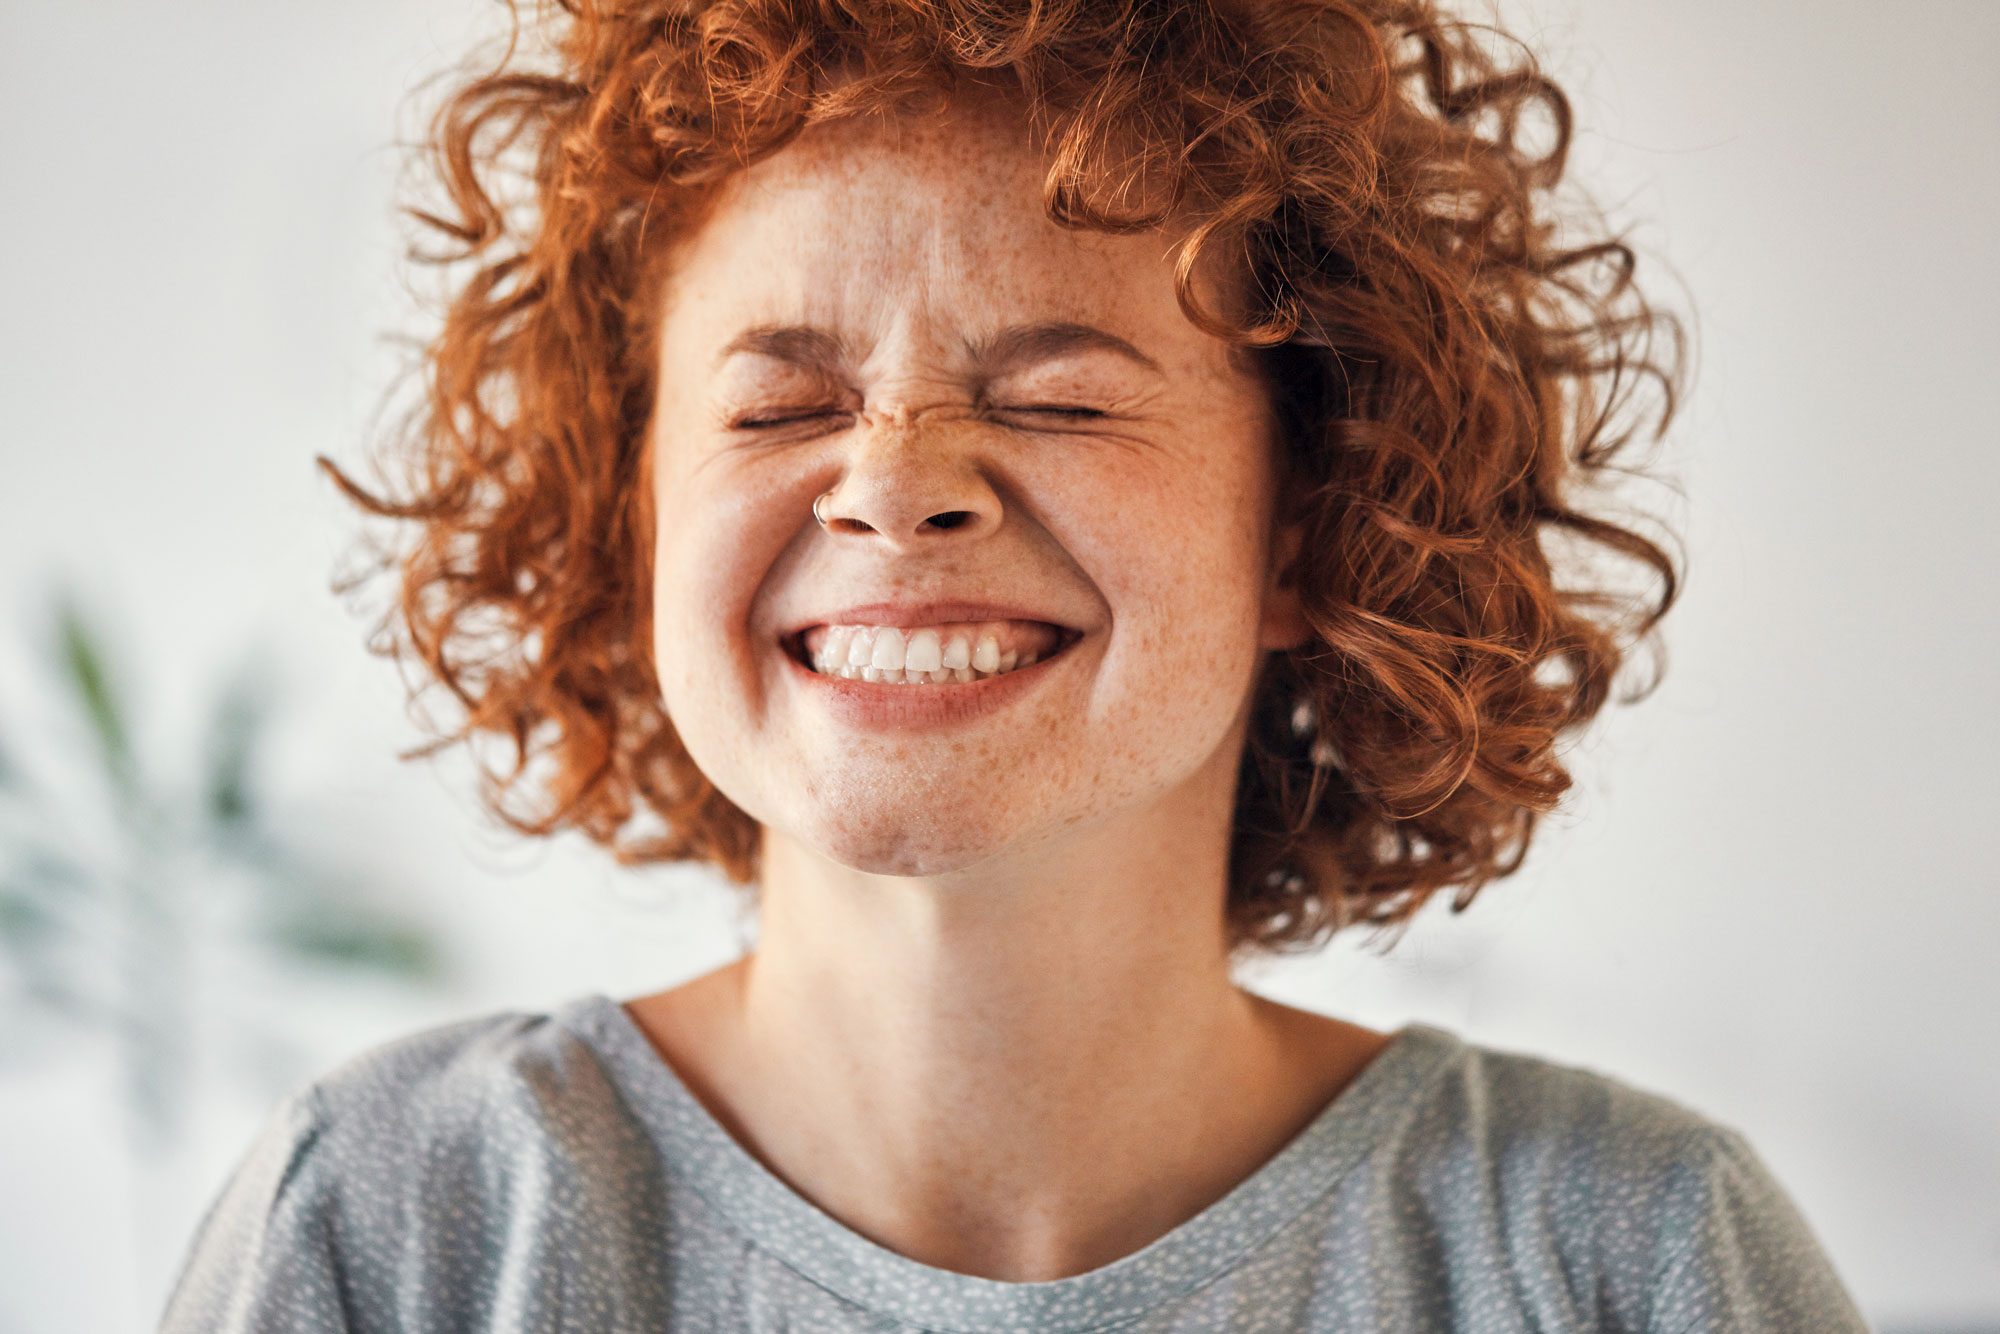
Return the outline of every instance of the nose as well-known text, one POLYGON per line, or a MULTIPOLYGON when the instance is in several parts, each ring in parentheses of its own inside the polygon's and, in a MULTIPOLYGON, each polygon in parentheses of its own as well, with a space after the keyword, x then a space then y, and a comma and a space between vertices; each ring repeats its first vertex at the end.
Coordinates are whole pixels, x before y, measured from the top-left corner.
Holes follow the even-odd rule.
POLYGON ((880 540, 899 550, 918 551, 941 540, 973 541, 999 527, 1002 512, 998 495, 974 458, 973 427, 942 421, 925 427, 904 414, 862 423, 850 435, 855 442, 840 480, 814 500, 815 516, 829 536, 880 540))

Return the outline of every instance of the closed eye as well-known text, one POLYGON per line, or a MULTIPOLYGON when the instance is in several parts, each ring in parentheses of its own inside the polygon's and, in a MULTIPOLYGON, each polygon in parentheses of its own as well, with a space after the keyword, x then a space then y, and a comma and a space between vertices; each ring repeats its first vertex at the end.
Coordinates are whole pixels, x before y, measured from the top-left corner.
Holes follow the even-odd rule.
MULTIPOLYGON (((832 414, 823 411, 769 418, 741 420, 734 425, 739 429, 767 429, 811 420, 832 414)), ((1032 406, 1000 410, 1085 418, 1101 417, 1105 415, 1101 410, 1081 407, 1061 406, 1032 406)))
POLYGON ((760 429, 786 425, 828 415, 826 412, 813 412, 766 419, 745 419, 735 423, 736 429, 760 429))

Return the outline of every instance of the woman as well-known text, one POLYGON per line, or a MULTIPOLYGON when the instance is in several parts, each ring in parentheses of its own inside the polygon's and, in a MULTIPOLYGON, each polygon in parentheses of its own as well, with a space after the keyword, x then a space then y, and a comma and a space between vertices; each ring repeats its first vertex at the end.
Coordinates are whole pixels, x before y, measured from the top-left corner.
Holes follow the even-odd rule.
POLYGON ((1618 420, 1637 377, 1673 390, 1678 366, 1616 240, 1556 241, 1568 104, 1532 66, 1416 2, 977 5, 964 0, 731 1, 564 8, 543 58, 520 46, 454 91, 432 135, 450 205, 418 214, 470 260, 427 358, 428 396, 402 439, 417 493, 384 499, 327 470, 366 509, 415 523, 402 563, 401 642, 468 706, 456 739, 499 730, 517 750, 488 797, 523 832, 582 828, 626 862, 708 861, 756 895, 758 943, 738 962, 651 995, 476 1017, 367 1051, 290 1097, 208 1211, 166 1312, 167 1330, 818 1329, 1854 1330, 1866 1328, 1803 1219, 1739 1134, 1661 1095, 1417 1023, 1388 1033, 1270 1002, 1234 984, 1231 965, 1360 924, 1395 929, 1447 885, 1457 910, 1518 860, 1567 783, 1555 745, 1600 710, 1617 669, 1673 601, 1676 568, 1654 542, 1581 504, 1632 428, 1618 420), (1657 586, 1636 610, 1551 561, 1559 539, 1632 560, 1657 586))

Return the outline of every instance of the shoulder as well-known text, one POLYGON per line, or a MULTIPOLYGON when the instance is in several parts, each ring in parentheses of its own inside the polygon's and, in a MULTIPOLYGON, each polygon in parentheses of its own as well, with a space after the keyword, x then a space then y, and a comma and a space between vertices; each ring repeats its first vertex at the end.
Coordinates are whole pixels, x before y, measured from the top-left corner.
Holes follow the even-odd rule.
POLYGON ((429 1121, 449 1122, 476 1113, 500 1090, 537 1064, 560 1058, 561 1034, 551 1032, 549 1015, 516 1010, 499 1010, 416 1029, 365 1048, 329 1067, 304 1088, 323 1126, 344 1136, 363 1136, 392 1126, 405 1127, 429 1121))
POLYGON ((436 1167, 440 1149, 472 1147, 493 1121, 552 1071, 576 1063, 583 1049, 542 1014, 507 1009, 423 1027, 367 1047, 287 1091, 268 1114, 235 1171, 239 1178, 249 1177, 271 1201, 303 1202, 341 1187, 367 1189, 371 1181, 426 1162, 436 1167))
POLYGON ((344 1058, 289 1093, 261 1128, 253 1155, 275 1200, 281 1187, 294 1208, 315 1207, 335 1218, 343 1235, 358 1229, 378 1238, 424 1228, 444 1206, 507 1195, 510 1180, 572 1168, 581 1156, 607 1169, 625 1170, 647 1150, 626 1098, 592 1046, 562 1021, 560 1012, 497 1010, 415 1029, 344 1058))
POLYGON ((301 1092, 312 1117, 313 1152, 322 1162, 322 1175, 349 1198, 395 1194, 408 1198, 419 1181, 429 1188, 486 1188, 524 1164, 546 1163, 584 1141, 612 1144, 626 1104, 594 1050, 554 1012, 507 1009, 419 1028, 361 1051, 326 1070, 301 1092))
POLYGON ((1730 1128, 1681 1099, 1591 1064, 1506 1048, 1447 1034, 1445 1059, 1429 1100, 1430 1113, 1500 1157, 1596 1168, 1606 1186, 1649 1172, 1689 1153, 1690 1147, 1730 1128))
POLYGON ((1509 1256, 1559 1256, 1560 1280, 1584 1308, 1614 1310, 1625 1327, 1651 1329, 1864 1328, 1814 1236, 1790 1197, 1739 1129, 1669 1094, 1583 1063, 1487 1045, 1419 1024, 1436 1062, 1422 1097, 1414 1101, 1398 1143, 1397 1161, 1448 1225, 1468 1236, 1490 1217, 1493 1244, 1509 1256), (1806 1313, 1823 1323, 1785 1325, 1786 1313, 1806 1313), (1701 1323, 1720 1310, 1722 1324, 1701 1323))
POLYGON ((497 1265, 520 1262, 504 1246, 507 1229, 525 1217, 568 1207, 565 1186, 582 1160, 614 1182, 627 1180, 643 1144, 590 1048, 551 1014, 506 1009, 417 1029, 348 1057, 282 1097, 201 1218, 182 1265, 163 1330, 432 1328, 457 1301, 484 1300, 497 1265))
POLYGON ((1456 1146, 1456 1157, 1493 1164, 1520 1181, 1559 1177, 1568 1184, 1587 1184, 1595 1195, 1619 1194, 1639 1183, 1655 1181, 1676 1162, 1705 1156, 1713 1138, 1734 1133, 1729 1127, 1678 1098, 1588 1064, 1487 1044, 1432 1025, 1413 1024, 1411 1035, 1430 1060, 1421 1095, 1410 1103, 1405 1137, 1415 1146, 1431 1150, 1448 1143, 1456 1146))
POLYGON ((1412 1131, 1422 1143, 1449 1146, 1438 1161, 1487 1176, 1515 1217, 1553 1220, 1564 1250, 1615 1276, 1649 1275, 1672 1246, 1683 1219, 1701 1207, 1719 1165, 1745 1146, 1737 1129, 1665 1091, 1583 1061, 1564 1059, 1449 1036, 1444 1042, 1445 1056, 1412 1131))

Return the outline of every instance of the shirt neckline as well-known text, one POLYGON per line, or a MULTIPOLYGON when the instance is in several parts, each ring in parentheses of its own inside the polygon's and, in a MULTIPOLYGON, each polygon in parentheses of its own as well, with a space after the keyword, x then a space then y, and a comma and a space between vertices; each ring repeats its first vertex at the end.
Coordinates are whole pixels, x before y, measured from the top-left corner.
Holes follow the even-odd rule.
POLYGON ((1416 1092, 1464 1041, 1451 1031, 1414 1021, 1405 1025, 1299 1133, 1221 1198, 1139 1250, 1082 1274, 1047 1281, 1015 1282, 959 1273, 914 1260, 861 1235, 818 1208, 759 1162, 701 1104, 616 998, 593 991, 558 1008, 553 1020, 588 1044, 631 1100, 631 1109, 655 1143, 668 1174, 700 1195, 755 1245, 813 1282, 864 1308, 938 1331, 976 1331, 1025 1322, 1050 1330, 1079 1329, 1125 1320, 1209 1282, 1267 1241, 1341 1180, 1416 1102, 1416 1092))

